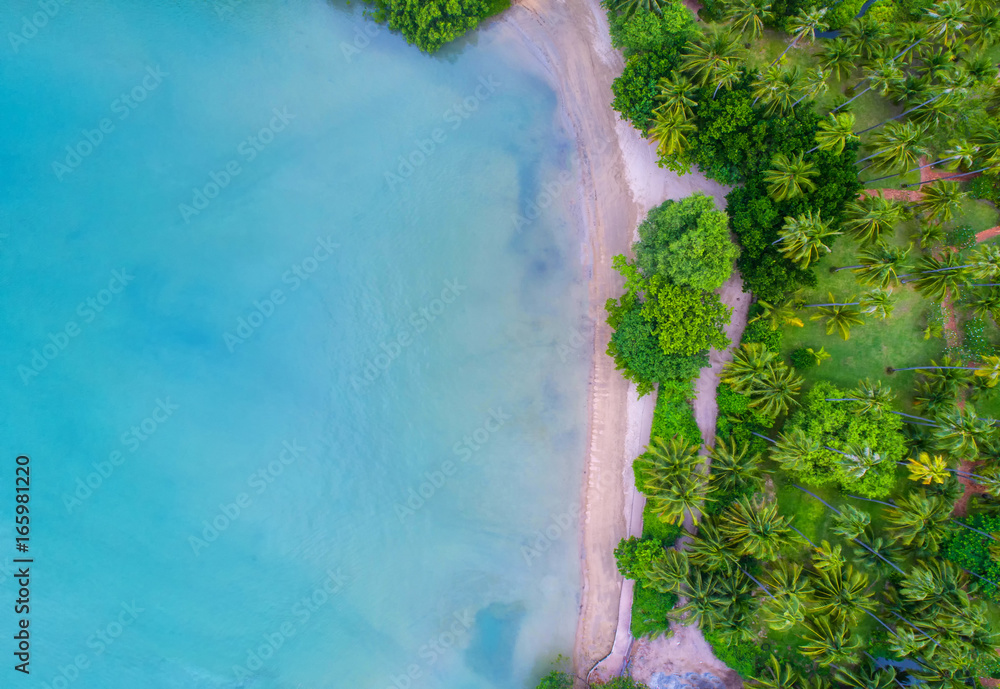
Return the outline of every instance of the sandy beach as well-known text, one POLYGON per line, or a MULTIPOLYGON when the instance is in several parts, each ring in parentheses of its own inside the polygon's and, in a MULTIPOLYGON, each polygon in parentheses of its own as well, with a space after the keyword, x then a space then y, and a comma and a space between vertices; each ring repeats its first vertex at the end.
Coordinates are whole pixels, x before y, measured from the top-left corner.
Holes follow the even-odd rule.
MULTIPOLYGON (((697 174, 681 177, 656 165, 656 149, 611 109, 611 83, 623 71, 623 56, 611 46, 605 13, 597 0, 518 0, 501 20, 519 32, 550 75, 578 144, 584 219, 591 261, 590 314, 595 324, 594 351, 588 404, 589 444, 583 485, 582 590, 579 623, 573 661, 577 675, 585 678, 594 666, 610 655, 593 678, 599 679, 606 666, 617 672, 633 644, 628 629, 632 586, 617 573, 612 551, 623 536, 641 533, 642 496, 635 491, 630 464, 648 443, 655 395, 639 399, 605 352, 611 332, 605 322, 604 301, 621 294, 622 282, 610 263, 618 253, 630 254, 638 223, 652 207, 669 198, 678 200, 700 190, 714 197, 722 209, 727 189, 697 174)), ((704 431, 714 431, 714 382, 699 383, 711 404, 698 415, 704 431)), ((742 302, 743 314, 750 297, 740 293, 738 276, 727 287, 727 303, 742 302)), ((713 368, 716 375, 724 356, 713 352, 713 368)), ((735 325, 742 321, 734 314, 735 325)))

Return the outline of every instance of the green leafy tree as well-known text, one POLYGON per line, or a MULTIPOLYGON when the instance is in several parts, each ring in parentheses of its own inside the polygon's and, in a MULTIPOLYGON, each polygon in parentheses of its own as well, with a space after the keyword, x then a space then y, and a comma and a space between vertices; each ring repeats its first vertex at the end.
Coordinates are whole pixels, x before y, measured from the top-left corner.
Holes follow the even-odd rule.
POLYGON ((482 0, 374 0, 375 8, 373 15, 377 21, 387 23, 390 29, 398 31, 411 43, 428 52, 434 52, 447 43, 459 37, 474 27, 498 8, 498 3, 488 3, 482 0))
POLYGON ((633 536, 628 539, 621 539, 614 552, 619 573, 626 578, 637 580, 645 579, 654 560, 663 555, 664 551, 663 545, 654 539, 639 539, 633 536))
POLYGON ((669 200, 651 211, 639 228, 640 241, 635 245, 636 262, 645 275, 661 274, 674 283, 706 291, 715 290, 729 278, 739 251, 730 238, 727 213, 716 209, 713 199, 699 192, 678 202, 669 200))

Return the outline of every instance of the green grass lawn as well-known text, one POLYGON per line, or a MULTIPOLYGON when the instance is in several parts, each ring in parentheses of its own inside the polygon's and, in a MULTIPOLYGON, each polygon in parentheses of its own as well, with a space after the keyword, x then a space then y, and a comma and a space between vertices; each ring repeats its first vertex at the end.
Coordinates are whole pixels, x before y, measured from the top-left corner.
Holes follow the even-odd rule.
MULTIPOLYGON (((843 340, 839 334, 827 335, 823 321, 809 320, 810 316, 818 314, 819 308, 804 309, 799 313, 805 327, 786 326, 783 335, 783 353, 787 360, 795 349, 809 347, 816 349, 822 346, 833 357, 820 365, 803 372, 807 388, 819 380, 828 380, 839 386, 850 388, 866 377, 872 379, 886 377, 886 368, 920 365, 941 357, 945 345, 943 339, 924 340, 923 335, 930 303, 911 288, 896 287, 894 293, 898 297, 893 315, 886 321, 866 317, 864 325, 854 327, 848 340, 843 340)), ((829 273, 830 266, 855 265, 858 244, 848 237, 838 237, 832 253, 817 264, 818 287, 804 292, 805 303, 827 303, 830 291, 840 301, 852 301, 864 290, 851 270, 829 273)), ((892 374, 888 381, 899 394, 912 388, 915 375, 912 371, 892 374)), ((894 242, 905 246, 909 241, 907 228, 901 227, 894 242)))
POLYGON ((955 227, 969 225, 976 233, 1000 225, 1000 212, 989 202, 971 199, 967 199, 962 202, 961 213, 949 224, 955 227))

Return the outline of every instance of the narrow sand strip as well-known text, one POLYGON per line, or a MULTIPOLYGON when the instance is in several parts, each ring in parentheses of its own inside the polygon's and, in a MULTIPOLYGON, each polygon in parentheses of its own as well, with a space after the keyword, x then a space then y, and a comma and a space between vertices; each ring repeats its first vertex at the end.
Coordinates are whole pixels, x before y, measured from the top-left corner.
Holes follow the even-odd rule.
MULTIPOLYGON (((574 665, 578 676, 583 676, 616 645, 621 668, 632 637, 628 633, 632 593, 617 571, 612 550, 627 533, 641 533, 642 496, 635 493, 630 464, 648 442, 654 399, 652 395, 638 401, 605 352, 611 332, 605 322, 604 301, 621 294, 622 282, 610 265, 616 253, 630 254, 635 228, 648 209, 668 198, 681 199, 700 189, 713 196, 722 208, 727 189, 697 174, 680 177, 657 166, 655 149, 611 109, 611 82, 622 72, 623 58, 611 45, 605 13, 596 0, 519 0, 500 20, 521 34, 527 47, 550 74, 568 122, 575 134, 579 156, 584 219, 591 260, 590 315, 595 324, 594 355, 588 404, 590 438, 583 491, 582 575, 583 585, 574 665)), ((704 659, 706 647, 702 646, 691 660, 704 659)))

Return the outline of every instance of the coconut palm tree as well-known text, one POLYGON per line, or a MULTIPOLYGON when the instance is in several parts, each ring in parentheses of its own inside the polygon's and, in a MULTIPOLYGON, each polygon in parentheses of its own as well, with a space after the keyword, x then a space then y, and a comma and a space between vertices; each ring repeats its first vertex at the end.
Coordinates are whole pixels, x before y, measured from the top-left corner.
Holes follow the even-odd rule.
POLYGON ((739 349, 735 350, 732 361, 726 363, 723 368, 721 380, 738 392, 748 392, 756 381, 763 377, 766 373, 778 359, 777 355, 769 350, 761 343, 744 343, 739 349))
POLYGON ((791 665, 780 663, 776 656, 771 655, 765 672, 760 678, 748 680, 749 685, 763 689, 797 689, 801 687, 802 678, 798 671, 791 665))
POLYGON ((854 46, 845 41, 836 40, 825 42, 820 54, 820 65, 824 68, 830 70, 833 77, 837 79, 847 78, 857 66, 858 56, 854 46))
POLYGON ((750 40, 754 40, 760 36, 764 28, 765 23, 773 17, 771 10, 771 3, 767 0, 732 0, 725 8, 725 18, 731 21, 735 29, 741 33, 749 33, 750 40))
POLYGON ((864 69, 864 77, 854 87, 856 91, 863 83, 868 82, 868 86, 862 90, 855 93, 855 95, 845 102, 837 106, 832 112, 836 113, 872 89, 885 96, 900 82, 904 79, 904 73, 896 60, 891 58, 880 58, 875 61, 872 66, 864 69))
POLYGON ((762 481, 759 465, 761 455, 750 452, 747 442, 738 443, 734 438, 727 441, 716 435, 714 446, 708 451, 711 462, 710 480, 715 487, 717 493, 728 494, 749 490, 756 491, 762 481))
POLYGON ((807 470, 812 464, 812 459, 822 448, 820 442, 806 433, 804 429, 794 428, 787 432, 778 435, 778 439, 771 451, 771 458, 779 464, 784 471, 798 473, 807 470))
POLYGON ((622 14, 627 17, 631 16, 637 11, 655 12, 657 14, 662 14, 663 7, 669 5, 669 0, 608 0, 608 4, 609 8, 622 14))
POLYGON ((833 295, 829 294, 831 305, 820 306, 817 314, 811 317, 811 320, 826 320, 826 333, 831 335, 838 331, 844 340, 849 339, 851 328, 855 325, 863 325, 864 321, 860 318, 860 311, 851 304, 847 303, 837 303, 833 295))
POLYGON ((946 222, 950 220, 968 194, 960 189, 958 183, 953 181, 939 181, 924 189, 922 198, 917 205, 920 210, 928 220, 946 222))
POLYGON ((844 208, 845 219, 843 225, 848 234, 863 244, 876 244, 881 243, 884 236, 892 232, 895 225, 905 217, 905 212, 902 206, 894 201, 887 199, 880 192, 874 195, 862 197, 848 203, 844 208))
POLYGON ((720 517, 720 531, 724 537, 730 539, 739 554, 766 561, 776 560, 779 556, 779 551, 792 542, 793 534, 788 524, 789 519, 778 514, 777 502, 750 498, 743 496, 731 505, 720 517))
POLYGON ((911 546, 929 553, 936 553, 949 531, 948 526, 952 506, 937 496, 928 496, 924 491, 913 491, 899 498, 896 505, 887 510, 886 515, 887 521, 892 525, 891 534, 904 545, 911 546))
POLYGON ((794 37, 791 43, 776 59, 773 64, 781 61, 787 52, 794 47, 804 38, 810 41, 814 39, 817 31, 822 32, 828 28, 828 22, 824 19, 828 8, 813 8, 802 10, 788 22, 788 28, 794 37))
POLYGON ((850 564, 845 567, 822 571, 813 581, 814 592, 813 598, 817 605, 811 612, 815 614, 819 614, 850 626, 855 625, 861 614, 874 608, 875 604, 867 590, 869 583, 868 576, 854 569, 850 564))
POLYGON ((759 378, 751 390, 751 400, 749 406, 757 409, 766 416, 773 417, 786 413, 791 406, 799 403, 795 399, 801 389, 803 380, 801 376, 796 375, 794 369, 783 365, 779 366, 771 366, 763 376, 759 378))
POLYGON ((907 22, 897 26, 894 34, 893 49, 899 51, 893 58, 911 62, 920 55, 920 51, 914 51, 914 49, 929 38, 930 34, 925 24, 917 22, 907 22))
POLYGON ((792 109, 804 100, 814 100, 828 90, 829 86, 827 81, 828 73, 823 67, 814 67, 805 71, 805 75, 802 79, 802 87, 803 93, 791 106, 792 109))
POLYGON ((646 495, 648 508, 662 520, 670 524, 681 523, 688 517, 697 525, 703 504, 711 491, 711 487, 700 472, 694 470, 687 475, 673 476, 654 476, 646 480, 642 490, 646 495))
POLYGON ((735 567, 739 560, 739 555, 734 551, 729 542, 719 531, 711 520, 704 520, 688 545, 688 559, 691 565, 709 571, 717 571, 728 572, 735 567))
POLYGON ((764 99, 767 104, 766 114, 771 115, 776 113, 784 115, 792 111, 797 102, 796 97, 803 81, 803 72, 796 64, 791 67, 784 69, 780 69, 777 80, 772 84, 770 90, 766 95, 764 99))
POLYGON ((910 121, 903 122, 888 122, 882 130, 872 137, 871 146, 877 151, 872 157, 878 159, 872 165, 877 168, 889 170, 906 170, 919 164, 919 158, 927 153, 926 140, 926 129, 910 121))
POLYGON ((806 633, 803 638, 806 643, 800 647, 801 653, 815 660, 822 666, 828 666, 835 663, 853 662, 861 646, 860 641, 854 638, 845 624, 839 620, 828 616, 823 616, 812 619, 806 626, 806 633))
POLYGON ((962 35, 970 19, 969 14, 959 0, 941 0, 927 11, 928 27, 932 34, 941 39, 946 47, 955 43, 962 35))
POLYGON ((834 514, 832 532, 852 541, 857 539, 865 533, 865 531, 870 524, 871 518, 869 514, 850 505, 844 504, 839 513, 834 514))
POLYGON ((743 70, 738 62, 733 61, 720 63, 714 73, 713 78, 716 84, 712 98, 715 99, 718 93, 719 89, 724 87, 728 90, 731 90, 733 86, 739 82, 743 74, 743 70))
POLYGON ((894 309, 895 303, 891 288, 884 289, 880 288, 875 288, 862 294, 859 300, 862 315, 870 315, 882 320, 886 320, 891 314, 894 309))
POLYGON ((965 303, 972 309, 975 316, 982 318, 992 318, 997 321, 996 315, 1000 310, 1000 290, 993 288, 984 292, 978 292, 965 299, 965 303))
POLYGON ((934 432, 935 441, 940 449, 956 457, 973 459, 978 456, 982 445, 990 441, 995 434, 996 429, 992 420, 980 418, 972 407, 967 405, 964 409, 960 409, 942 414, 937 419, 937 428, 934 432))
POLYGON ((807 192, 814 191, 817 187, 811 178, 817 176, 819 172, 813 163, 804 160, 801 152, 791 157, 779 152, 771 161, 772 168, 767 171, 764 176, 764 181, 768 186, 768 193, 771 198, 777 201, 782 201, 800 196, 807 192))
POLYGON ((879 417, 892 406, 895 396, 890 387, 879 380, 872 381, 867 378, 859 382, 858 387, 848 392, 851 397, 839 398, 825 398, 826 402, 843 401, 857 402, 856 410, 865 414, 872 414, 879 417))
POLYGON ((687 554, 674 548, 667 548, 662 555, 652 561, 645 577, 645 584, 662 593, 675 593, 679 592, 687 578, 689 570, 687 554))
POLYGON ((772 304, 763 300, 758 300, 757 303, 761 308, 761 312, 755 317, 747 322, 751 323, 761 320, 767 320, 772 331, 780 328, 786 325, 790 325, 798 327, 804 327, 802 320, 796 316, 797 304, 795 298, 788 298, 780 303, 772 304))
POLYGON ((681 155, 689 145, 688 136, 696 131, 696 126, 682 112, 674 111, 659 111, 649 132, 649 133, 658 143, 658 154, 662 157, 681 155))
POLYGON ((859 140, 853 132, 855 125, 855 117, 853 113, 842 113, 836 114, 831 112, 828 117, 819 122, 815 136, 816 146, 809 150, 807 154, 819 150, 831 152, 838 155, 842 153, 847 145, 859 140))
POLYGON ((897 683, 897 673, 895 668, 891 666, 879 667, 871 665, 851 669, 837 668, 836 679, 842 686, 860 689, 894 689, 897 683))
POLYGON ((766 102, 770 102, 772 96, 778 88, 778 84, 782 77, 783 71, 781 67, 776 65, 771 65, 766 69, 758 73, 751 86, 751 92, 755 99, 751 104, 753 108, 762 99, 766 102))
POLYGON ((842 32, 842 39, 849 45, 862 60, 869 61, 878 53, 884 42, 888 37, 888 27, 884 24, 863 16, 852 21, 842 32))
POLYGON ((740 50, 736 38, 726 30, 717 30, 708 34, 703 41, 688 44, 687 53, 682 56, 682 66, 684 70, 692 73, 697 83, 703 86, 711 82, 715 74, 719 72, 722 66, 736 61, 740 54, 740 50))
POLYGON ((842 569, 846 563, 842 553, 842 549, 840 545, 831 545, 828 541, 822 540, 819 546, 815 546, 811 554, 811 561, 813 566, 817 572, 823 572, 842 569))
POLYGON ((918 261, 917 272, 911 274, 917 276, 903 281, 913 283, 920 294, 935 301, 943 301, 949 293, 958 294, 961 287, 967 283, 967 266, 957 252, 947 249, 942 251, 940 258, 930 255, 925 255, 918 261))
MULTIPOLYGON (((971 166, 974 158, 978 151, 978 147, 965 141, 955 140, 951 140, 949 149, 946 152, 946 157, 909 169, 904 172, 898 172, 868 181, 873 182, 891 178, 902 174, 906 174, 944 163, 947 163, 946 167, 950 169, 956 169, 960 166, 964 165, 971 166)), ((907 187, 912 185, 901 185, 907 187)))
POLYGON ((886 288, 899 282, 899 272, 903 267, 911 248, 887 247, 883 245, 877 244, 875 246, 860 250, 858 259, 860 264, 856 266, 850 266, 863 284, 886 288))
POLYGON ((995 7, 988 6, 972 12, 966 26, 967 33, 965 39, 973 48, 980 50, 988 49, 1000 41, 1000 10, 995 7))
POLYGON ((855 239, 865 244, 881 244, 884 235, 892 232, 895 225, 905 217, 905 211, 901 205, 884 197, 880 191, 876 194, 861 197, 847 204, 844 211, 846 218, 843 224, 844 229, 855 239))
POLYGON ((787 258, 800 267, 804 269, 831 250, 823 241, 828 238, 842 233, 832 229, 829 224, 823 220, 818 210, 814 217, 812 209, 798 216, 785 218, 785 223, 779 233, 778 250, 787 258))
POLYGON ((693 83, 687 77, 680 73, 675 73, 675 75, 661 78, 658 83, 659 91, 657 98, 662 104, 653 112, 656 113, 662 109, 670 113, 681 113, 685 119, 690 119, 692 115, 692 108, 698 104, 691 96, 697 89, 693 83))
POLYGON ((910 472, 909 477, 912 481, 917 481, 925 485, 930 485, 934 483, 943 484, 949 475, 947 465, 942 455, 932 455, 926 452, 920 452, 916 458, 911 457, 906 465, 910 472))

